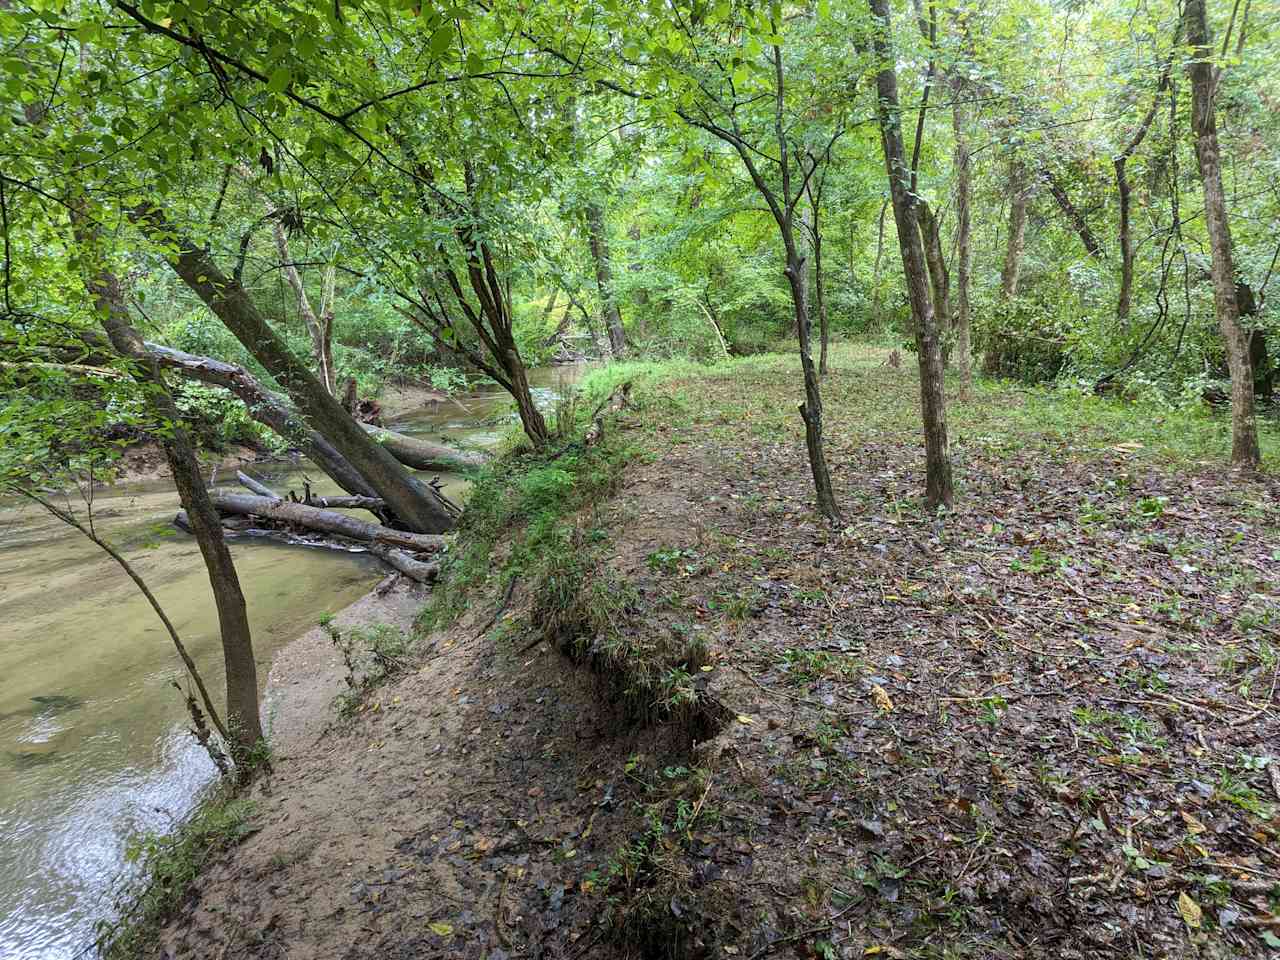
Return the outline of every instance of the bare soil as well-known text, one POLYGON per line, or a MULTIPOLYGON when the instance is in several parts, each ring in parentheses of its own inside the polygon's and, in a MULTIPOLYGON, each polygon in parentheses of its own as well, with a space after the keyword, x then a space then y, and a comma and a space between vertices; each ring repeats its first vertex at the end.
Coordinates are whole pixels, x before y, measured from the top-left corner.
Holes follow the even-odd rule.
POLYGON ((1119 435, 1088 444, 1015 431, 1016 391, 986 391, 960 405, 953 440, 961 479, 957 509, 939 518, 921 512, 920 437, 897 423, 917 389, 909 374, 870 364, 835 369, 827 381, 829 456, 845 521, 833 528, 814 516, 790 369, 745 367, 645 390, 610 432, 638 448, 614 497, 577 519, 601 576, 625 586, 637 649, 665 632, 705 637, 710 659, 697 682, 730 712, 725 727, 699 744, 678 724, 637 726, 600 695, 611 687, 554 651, 528 616, 536 598, 522 579, 507 598, 496 581, 451 628, 426 637, 413 671, 377 691, 358 716, 290 746, 258 789, 257 832, 207 871, 164 937, 165 956, 247 958, 975 957, 979 958, 1268 957, 1280 943, 1280 731, 1276 481, 1160 462, 1119 435))

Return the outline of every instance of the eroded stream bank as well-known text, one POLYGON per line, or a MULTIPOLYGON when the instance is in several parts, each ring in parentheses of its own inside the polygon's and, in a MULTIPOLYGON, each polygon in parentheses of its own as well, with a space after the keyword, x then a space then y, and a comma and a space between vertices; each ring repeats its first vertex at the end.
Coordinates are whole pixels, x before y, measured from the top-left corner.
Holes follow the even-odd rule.
MULTIPOLYGON (((118 568, 75 532, 28 506, 0 503, 0 836, 0 956, 7 960, 60 960, 76 956, 91 938, 94 920, 104 915, 112 879, 125 867, 128 839, 140 832, 166 830, 185 815, 214 775, 213 767, 187 734, 181 698, 170 684, 182 676, 162 626, 118 568)), ((167 480, 125 482, 95 495, 94 516, 154 589, 213 687, 221 672, 221 657, 206 576, 194 541, 171 528, 177 497, 167 480)), ((327 614, 344 608, 365 594, 387 571, 367 555, 240 541, 231 545, 246 595, 263 681, 275 654, 327 614)), ((478 446, 494 445, 507 425, 508 400, 501 393, 481 392, 411 411, 393 421, 399 431, 478 446)), ((322 474, 306 464, 255 464, 255 471, 282 489, 299 488, 305 476, 319 493, 333 492, 322 474)), ((573 367, 534 371, 537 401, 549 405, 560 388, 580 375, 573 367)), ((462 477, 444 477, 451 496, 465 494, 462 477)), ((225 470, 216 481, 235 484, 225 470)))

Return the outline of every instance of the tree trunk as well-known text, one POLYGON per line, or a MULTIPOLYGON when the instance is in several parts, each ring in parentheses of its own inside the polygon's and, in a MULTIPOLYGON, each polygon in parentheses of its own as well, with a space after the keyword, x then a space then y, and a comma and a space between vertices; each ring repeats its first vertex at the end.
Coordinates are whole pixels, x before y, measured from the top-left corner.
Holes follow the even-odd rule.
POLYGON ((901 127, 901 111, 891 38, 891 19, 889 0, 869 0, 871 12, 882 24, 875 36, 875 51, 881 67, 877 75, 878 115, 895 219, 915 330, 921 386, 921 399, 926 451, 926 508, 932 510, 952 504, 953 482, 947 435, 943 365, 939 332, 930 294, 928 276, 919 226, 915 192, 910 189, 911 172, 905 161, 901 127))
POLYGON ((247 773, 247 759, 263 736, 259 710, 257 674, 245 601, 230 552, 223 537, 221 524, 205 486, 203 472, 156 360, 151 357, 129 320, 124 294, 117 277, 104 264, 96 262, 98 247, 94 233, 79 210, 73 210, 72 219, 77 241, 88 259, 87 285, 107 335, 116 351, 138 364, 142 381, 150 385, 149 398, 161 420, 172 428, 163 445, 172 476, 208 572, 220 629, 227 689, 226 719, 234 761, 247 773))
POLYGON ((805 392, 805 400, 798 408, 805 427, 807 452, 815 487, 816 501, 820 514, 831 520, 839 520, 839 515, 823 447, 823 412, 818 373, 813 361, 811 346, 811 330, 804 278, 806 267, 804 259, 797 250, 788 225, 784 232, 784 246, 786 250, 786 262, 785 273, 791 289, 805 392))
POLYGON ((1030 193, 1026 180, 1025 169, 1019 161, 1010 164, 1009 181, 1009 191, 1010 205, 1006 252, 1001 278, 1001 296, 1004 301, 1012 301, 1017 295, 1021 264, 1025 243, 1025 234, 1030 193))
MULTIPOLYGON (((1020 274, 1021 262, 1025 244, 1025 233, 1030 195, 1024 168, 1017 160, 1011 162, 1009 170, 1009 218, 1005 257, 1001 277, 1001 301, 1006 307, 1016 299, 1020 274)), ((989 375, 998 375, 1005 364, 1006 338, 1003 332, 997 328, 990 336, 984 358, 984 371, 989 375)))
POLYGON ((590 203, 586 211, 589 244, 595 267, 598 288, 612 353, 616 358, 625 356, 627 348, 620 312, 613 290, 611 265, 605 221, 602 208, 597 203, 590 203))
POLYGON ((968 389, 972 384, 970 280, 972 260, 971 225, 971 204, 972 184, 971 157, 967 137, 967 119, 961 100, 962 91, 957 87, 954 93, 953 117, 954 147, 954 164, 957 183, 956 192, 956 302, 954 318, 955 347, 954 357, 958 365, 963 388, 968 389))
POLYGON ((820 351, 819 372, 820 376, 826 376, 829 371, 828 364, 829 342, 829 322, 827 304, 825 294, 825 281, 823 273, 821 231, 816 214, 815 216, 814 263, 814 286, 820 329, 820 351))
POLYGON ((358 471, 325 438, 315 431, 294 411, 286 400, 268 389, 242 367, 213 358, 197 356, 149 342, 145 348, 157 361, 189 378, 227 389, 239 398, 253 418, 271 429, 318 466, 344 490, 355 495, 370 497, 375 495, 375 491, 358 471))
POLYGON ((932 209, 924 199, 917 198, 914 205, 917 212, 930 284, 936 324, 940 332, 948 330, 953 324, 950 296, 950 280, 942 247, 940 225, 932 209))
POLYGON ((176 232, 155 206, 147 205, 134 211, 132 216, 149 236, 173 248, 167 259, 175 272, 213 311, 244 346, 287 391, 302 414, 359 471, 406 528, 424 533, 439 533, 453 528, 454 514, 435 491, 411 477, 389 452, 379 446, 280 340, 241 285, 220 271, 207 252, 176 232))
POLYGON ((1223 339, 1232 381, 1232 465, 1251 471, 1260 465, 1260 451, 1255 420, 1253 371, 1249 348, 1249 333, 1241 326, 1230 228, 1222 179, 1214 104, 1214 77, 1204 0, 1185 0, 1184 11, 1186 38, 1194 51, 1194 58, 1188 69, 1192 87, 1192 126, 1203 189, 1207 231, 1210 239, 1215 308, 1223 339))
POLYGON ((266 199, 267 215, 271 218, 274 241, 282 264, 281 268, 296 298, 299 314, 310 337, 316 366, 317 377, 328 393, 332 395, 336 393, 336 374, 333 368, 331 347, 333 274, 330 267, 326 267, 322 300, 322 311, 329 310, 327 324, 313 308, 300 273, 292 258, 285 226, 272 200, 266 199))

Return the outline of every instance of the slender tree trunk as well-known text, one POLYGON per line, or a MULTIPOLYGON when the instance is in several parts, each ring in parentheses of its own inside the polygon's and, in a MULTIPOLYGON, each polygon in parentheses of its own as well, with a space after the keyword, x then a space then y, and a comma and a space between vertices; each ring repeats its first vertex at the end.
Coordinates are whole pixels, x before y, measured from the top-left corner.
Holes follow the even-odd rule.
MULTIPOLYGON (((1001 277, 1001 303, 1006 307, 1016 299, 1020 275, 1021 264, 1025 243, 1025 234, 1030 193, 1026 180, 1025 168, 1016 160, 1009 165, 1009 219, 1004 262, 1001 277)), ((1002 330, 995 330, 990 337, 984 357, 984 371, 989 375, 998 375, 1006 362, 1007 339, 1002 330)))
MULTIPOLYGON (((1150 106, 1133 135, 1113 162, 1119 203, 1119 242, 1121 253, 1121 283, 1117 304, 1117 319, 1126 320, 1131 312, 1135 257, 1131 219, 1131 190, 1127 176, 1127 162, 1144 140, 1156 115, 1161 95, 1169 84, 1172 58, 1163 68, 1150 106)), ((1181 31, 1180 27, 1175 37, 1175 45, 1180 38, 1181 31)))
POLYGON ((1251 471, 1260 465, 1260 451, 1255 420, 1253 371, 1249 348, 1250 335, 1240 323, 1240 309, 1237 297, 1231 233, 1222 179, 1214 103, 1214 76, 1204 0, 1185 0, 1184 11, 1186 38, 1194 50, 1194 58, 1188 69, 1192 87, 1192 126, 1203 187, 1207 231, 1210 239, 1215 308, 1223 339, 1232 381, 1232 465, 1251 471))
POLYGON ((953 323, 950 295, 950 280, 942 247, 940 226, 933 210, 925 200, 917 198, 914 205, 917 210, 925 258, 929 276, 936 323, 940 332, 948 330, 953 323))
POLYGON ((1121 282, 1117 302, 1116 315, 1119 320, 1127 320, 1131 312, 1133 277, 1135 256, 1132 235, 1130 206, 1131 192, 1126 173, 1127 155, 1120 155, 1113 162, 1117 186, 1119 213, 1119 242, 1121 254, 1121 282))
POLYGON ((957 183, 956 206, 956 302, 954 318, 955 356, 964 390, 970 388, 972 383, 970 280, 972 260, 971 227, 971 203, 972 183, 971 158, 967 136, 967 115, 961 100, 961 91, 956 84, 953 109, 954 163, 957 183))
MULTIPOLYGON (((298 307, 298 312, 311 339, 317 377, 330 395, 336 394, 336 374, 332 365, 331 335, 332 313, 327 325, 313 307, 300 272, 293 261, 285 226, 274 204, 268 199, 266 203, 267 214, 271 219, 273 238, 282 264, 281 269, 295 297, 298 307)), ((322 299, 322 309, 333 309, 329 302, 332 286, 331 273, 326 266, 324 285, 326 289, 322 299)))
POLYGON ((819 372, 820 376, 828 375, 829 323, 823 269, 821 231, 818 217, 815 211, 814 223, 815 227, 815 235, 813 248, 814 256, 814 286, 817 310, 820 327, 820 351, 819 372))
POLYGON ((883 309, 883 298, 881 288, 881 268, 883 257, 886 213, 890 205, 890 200, 886 199, 883 203, 878 218, 876 254, 873 267, 872 290, 872 309, 876 325, 879 330, 884 330, 885 320, 883 309))
POLYGON ((1011 301, 1017 296, 1021 265, 1025 244, 1025 234, 1030 193, 1026 181, 1025 169, 1020 162, 1011 163, 1009 176, 1010 208, 1005 258, 1001 276, 1001 297, 1006 301, 1011 301))
POLYGON ((303 416, 359 471, 404 526, 419 533, 441 533, 454 525, 454 514, 434 490, 410 476, 389 452, 376 443, 276 335, 241 285, 221 272, 206 251, 175 231, 156 207, 147 205, 131 215, 147 235, 177 249, 167 257, 173 270, 210 308, 245 347, 287 391, 303 416))
POLYGON ((811 345, 811 330, 804 278, 807 267, 795 244, 789 225, 784 230, 784 247, 786 251, 785 273, 792 293, 794 312, 805 391, 805 401, 798 407, 805 426, 807 451, 815 487, 816 501, 820 513, 832 521, 840 518, 823 449, 823 412, 818 373, 813 361, 811 345))
POLYGON ((606 226, 602 208, 594 202, 587 206, 586 215, 589 244, 594 263, 601 303, 612 352, 615 357, 625 357, 627 346, 620 311, 613 291, 612 272, 606 226))
POLYGON ((125 297, 117 276, 100 261, 94 230, 78 210, 72 213, 77 242, 88 258, 87 285, 107 335, 116 351, 138 365, 140 381, 148 386, 150 402, 162 421, 172 428, 163 445, 173 479, 207 569, 220 627, 227 687, 227 720, 234 760, 247 772, 246 759, 263 735, 259 712, 257 675, 246 605, 234 564, 223 537, 220 519, 212 504, 197 457, 157 363, 129 321, 125 297))
POLYGON ((891 38, 891 18, 889 0, 869 0, 871 12, 882 24, 875 36, 875 51, 881 67, 877 75, 878 113, 885 159, 905 276, 911 305, 920 372, 922 413, 926 451, 926 509, 934 510, 953 503, 953 477, 948 445, 941 343, 930 293, 927 269, 918 221, 917 198, 911 188, 911 172, 905 161, 901 127, 901 111, 891 38))

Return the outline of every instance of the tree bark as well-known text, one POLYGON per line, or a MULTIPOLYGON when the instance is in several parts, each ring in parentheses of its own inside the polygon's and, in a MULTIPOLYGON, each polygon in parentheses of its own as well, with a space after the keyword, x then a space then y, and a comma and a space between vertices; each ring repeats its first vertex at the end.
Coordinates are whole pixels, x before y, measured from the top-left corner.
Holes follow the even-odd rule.
POLYGON ((310 427, 292 408, 286 399, 268 389, 242 367, 213 358, 198 356, 149 342, 145 346, 149 353, 164 366, 192 379, 227 389, 239 398, 253 418, 271 429, 313 462, 349 494, 370 497, 375 496, 375 491, 358 471, 321 435, 310 427))
POLYGON ((915 331, 921 386, 921 400, 926 452, 926 508, 933 510, 953 503, 953 481, 947 434, 943 365, 939 332, 930 293, 928 276, 918 220, 917 196, 910 188, 911 172, 905 161, 901 127, 901 111, 892 42, 889 0, 869 0, 871 13, 881 23, 874 40, 875 52, 881 67, 877 74, 877 105, 882 144, 915 331))
POLYGON ((605 222, 602 208, 593 202, 586 208, 586 216, 589 244, 594 263, 599 293, 612 353, 616 357, 625 357, 627 346, 620 311, 613 291, 612 270, 605 222))
POLYGON ((205 487, 203 472, 156 360, 150 355, 129 319, 125 297, 117 276, 102 262, 95 262, 99 254, 96 235, 80 210, 73 208, 72 221, 78 244, 87 259, 87 285, 104 329, 115 350, 138 365, 140 381, 149 386, 149 399, 160 418, 172 428, 163 445, 172 476, 208 572, 220 629, 227 689, 226 719, 234 761, 247 773, 246 760, 263 736, 259 710, 257 674, 245 601, 236 570, 222 533, 222 526, 205 487))
POLYGON ((962 90, 955 84, 953 109, 954 163, 957 184, 956 189, 956 301, 954 319, 955 346, 953 355, 957 363, 963 388, 968 390, 972 385, 970 278, 972 265, 971 216, 972 175, 971 158, 967 135, 968 120, 961 99, 962 90))
MULTIPOLYGON (((1144 140, 1155 117, 1161 95, 1169 84, 1172 58, 1163 68, 1150 106, 1133 135, 1113 162, 1119 202, 1119 242, 1121 253, 1121 283, 1117 304, 1117 319, 1126 320, 1131 313, 1135 253, 1132 235, 1131 214, 1131 190, 1127 176, 1127 162, 1144 140)), ((1175 43, 1180 38, 1175 35, 1175 43)))
POLYGON ((1249 348, 1249 335, 1240 322, 1231 234, 1222 178, 1214 103, 1214 77, 1204 0, 1186 0, 1184 7, 1185 35, 1195 54, 1188 68, 1192 89, 1192 127, 1203 188, 1206 223, 1212 255, 1211 271, 1216 312, 1225 347, 1232 383, 1232 465, 1238 468, 1254 471, 1261 462, 1255 417, 1253 372, 1249 348))
POLYGON ((286 390, 304 417, 359 471, 405 527, 421 533, 439 533, 453 528, 455 515, 435 491, 411 477, 390 453, 376 443, 275 334, 241 285, 221 272, 206 251, 175 231, 155 206, 147 205, 133 211, 132 216, 148 236, 170 248, 167 258, 173 270, 213 311, 244 346, 286 390))

